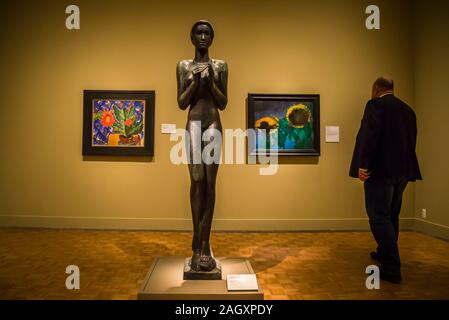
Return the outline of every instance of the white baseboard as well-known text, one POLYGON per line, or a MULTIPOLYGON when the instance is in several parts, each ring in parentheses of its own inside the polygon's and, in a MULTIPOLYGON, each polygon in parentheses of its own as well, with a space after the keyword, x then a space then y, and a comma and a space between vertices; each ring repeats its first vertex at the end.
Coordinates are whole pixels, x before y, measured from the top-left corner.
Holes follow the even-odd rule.
POLYGON ((449 240, 449 226, 447 226, 443 225, 419 218, 415 218, 414 225, 413 229, 427 234, 447 240, 449 240))
MULTIPOLYGON (((0 215, 0 227, 59 228, 94 229, 127 230, 153 230, 188 231, 192 230, 192 224, 191 219, 177 218, 173 219, 133 218, 111 218, 89 217, 62 217, 40 216, 12 216, 0 215)), ((213 225, 213 229, 219 231, 365 231, 369 230, 368 218, 344 218, 342 219, 214 219, 213 225)), ((401 229, 409 230, 413 229, 415 218, 401 218, 401 229)))

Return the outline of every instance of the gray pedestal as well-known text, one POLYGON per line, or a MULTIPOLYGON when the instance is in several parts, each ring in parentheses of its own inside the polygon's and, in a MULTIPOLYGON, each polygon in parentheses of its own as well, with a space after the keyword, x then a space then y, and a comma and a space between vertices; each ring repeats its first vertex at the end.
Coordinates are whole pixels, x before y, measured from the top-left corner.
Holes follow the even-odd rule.
POLYGON ((259 284, 258 291, 247 291, 229 292, 227 289, 226 278, 228 274, 253 274, 254 272, 248 260, 243 258, 217 258, 221 262, 222 272, 222 280, 183 280, 185 257, 157 257, 153 262, 140 290, 138 293, 138 300, 263 300, 263 292, 259 284))

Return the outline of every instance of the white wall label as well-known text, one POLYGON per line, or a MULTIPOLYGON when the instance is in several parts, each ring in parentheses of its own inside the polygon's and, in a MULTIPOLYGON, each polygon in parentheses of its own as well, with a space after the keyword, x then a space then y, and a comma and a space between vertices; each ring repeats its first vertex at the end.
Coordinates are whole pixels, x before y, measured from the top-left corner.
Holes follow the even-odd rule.
POLYGON ((336 143, 340 142, 340 138, 339 131, 340 127, 336 126, 326 126, 326 142, 331 143, 336 143))
POLYGON ((254 291, 258 290, 258 286, 256 276, 255 274, 230 274, 228 275, 227 276, 227 287, 228 291, 254 291))
POLYGON ((176 124, 161 124, 161 133, 164 134, 175 134, 176 132, 176 124))

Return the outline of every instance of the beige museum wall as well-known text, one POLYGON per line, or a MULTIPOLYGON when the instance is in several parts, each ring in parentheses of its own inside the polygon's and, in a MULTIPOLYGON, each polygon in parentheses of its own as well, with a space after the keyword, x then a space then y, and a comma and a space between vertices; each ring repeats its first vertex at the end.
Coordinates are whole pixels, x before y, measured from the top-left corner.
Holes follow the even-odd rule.
MULTIPOLYGON (((176 107, 175 67, 178 60, 192 57, 193 49, 188 36, 192 23, 199 18, 210 19, 216 28, 216 39, 211 51, 211 57, 226 59, 230 67, 228 109, 221 115, 224 128, 246 128, 245 99, 248 93, 321 93, 321 135, 324 142, 324 126, 341 125, 341 144, 322 144, 322 154, 317 164, 307 164, 307 159, 294 159, 280 167, 275 176, 259 176, 259 165, 222 165, 218 175, 215 229, 287 230, 308 229, 368 229, 361 183, 348 177, 347 173, 355 138, 372 81, 381 74, 392 76, 397 81, 397 94, 410 104, 414 104, 412 21, 412 7, 408 1, 378 1, 382 15, 382 30, 369 32, 365 27, 365 9, 370 1, 241 1, 188 1, 76 1, 81 10, 81 31, 65 30, 65 1, 18 1, 1 4, 1 62, 0 85, 2 94, 0 135, 1 139, 0 225, 62 227, 190 229, 189 180, 186 166, 172 166, 168 155, 172 144, 167 135, 160 134, 160 123, 174 123, 183 128, 187 114, 176 107), (81 153, 82 131, 82 89, 156 89, 156 117, 155 156, 152 162, 102 158, 84 162, 81 153)), ((415 216, 415 186, 411 185, 406 192, 403 214, 404 226, 411 226, 415 216)), ((418 201, 419 207, 431 194, 434 186, 444 186, 444 182, 430 182, 432 175, 427 165, 425 172, 430 184, 418 201)), ((437 146, 422 148, 426 138, 421 136, 421 150, 436 152, 437 146)), ((431 214, 437 214, 437 209, 426 203, 431 214)), ((432 114, 427 112, 423 117, 429 122, 432 114)), ((440 103, 441 116, 448 114, 440 103)))
POLYGON ((447 133, 449 113, 449 1, 420 1, 416 3, 415 12, 415 30, 414 34, 415 40, 415 100, 420 127, 418 146, 421 164, 424 175, 424 181, 417 183, 416 196, 417 221, 416 226, 421 230, 431 232, 437 235, 445 236, 449 235, 449 171, 447 170, 449 161, 449 142, 447 133), (427 209, 427 219, 421 219, 421 209, 427 209))

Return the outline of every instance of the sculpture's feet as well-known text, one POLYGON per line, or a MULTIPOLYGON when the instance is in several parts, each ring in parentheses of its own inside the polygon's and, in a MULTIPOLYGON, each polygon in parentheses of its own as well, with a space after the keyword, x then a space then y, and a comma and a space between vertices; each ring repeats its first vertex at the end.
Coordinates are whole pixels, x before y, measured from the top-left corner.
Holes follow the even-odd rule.
POLYGON ((208 255, 201 255, 200 258, 199 267, 200 265, 201 270, 206 271, 210 271, 214 269, 217 265, 215 260, 212 256, 208 255))
POLYGON ((201 256, 199 252, 194 252, 191 258, 190 265, 191 269, 195 271, 200 271, 202 270, 200 266, 200 258, 201 256))

